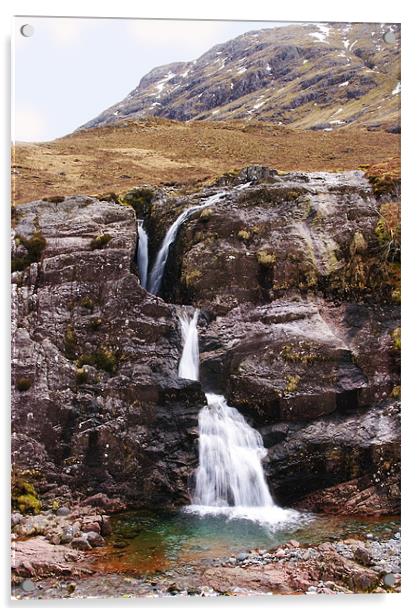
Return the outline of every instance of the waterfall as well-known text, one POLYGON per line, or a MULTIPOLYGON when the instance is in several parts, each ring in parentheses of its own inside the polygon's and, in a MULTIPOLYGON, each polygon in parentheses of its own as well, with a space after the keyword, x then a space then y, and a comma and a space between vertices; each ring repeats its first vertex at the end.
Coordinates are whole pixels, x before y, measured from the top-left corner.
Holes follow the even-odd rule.
MULTIPOLYGON (((292 510, 285 510, 275 505, 267 484, 262 465, 262 460, 266 454, 261 435, 249 425, 237 409, 229 406, 222 395, 206 393, 207 404, 199 411, 199 465, 196 475, 196 482, 192 505, 185 509, 192 513, 218 515, 247 518, 264 524, 275 525, 285 522, 295 521, 299 514, 292 510)), ((199 311, 195 310, 192 317, 183 311, 179 316, 182 334, 183 348, 178 371, 179 377, 194 380, 199 379, 199 349, 197 324, 199 311)))
POLYGON ((169 228, 165 236, 160 249, 158 253, 150 275, 149 284, 147 288, 152 294, 158 294, 161 284, 170 248, 175 240, 180 227, 192 214, 201 209, 217 202, 226 192, 220 192, 207 198, 200 204, 184 210, 169 228))
POLYGON ((217 507, 272 507, 274 504, 265 479, 261 461, 266 454, 260 434, 248 424, 240 413, 235 408, 228 406, 223 395, 207 394, 207 404, 199 413, 199 466, 196 477, 196 488, 193 501, 198 505, 217 507))
POLYGON ((137 265, 139 273, 141 285, 143 288, 147 288, 148 260, 148 236, 145 230, 143 225, 143 221, 138 221, 138 233, 137 256, 137 265))
POLYGON ((182 354, 179 365, 178 372, 179 377, 197 381, 199 380, 199 350, 197 324, 199 313, 196 309, 191 320, 186 313, 181 314, 179 318, 181 326, 183 346, 182 354))

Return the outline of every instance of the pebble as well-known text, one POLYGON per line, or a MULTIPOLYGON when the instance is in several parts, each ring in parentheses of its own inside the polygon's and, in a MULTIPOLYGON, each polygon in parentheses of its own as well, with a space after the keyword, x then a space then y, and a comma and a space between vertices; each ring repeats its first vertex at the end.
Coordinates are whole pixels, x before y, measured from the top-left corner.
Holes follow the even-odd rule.
POLYGON ((66 516, 70 514, 70 509, 67 507, 63 506, 63 507, 58 508, 56 512, 56 515, 61 517, 62 516, 66 516))
POLYGON ((22 582, 21 587, 24 592, 32 592, 37 589, 36 588, 36 587, 32 580, 28 579, 26 579, 22 582))
POLYGON ((395 577, 392 573, 388 573, 390 574, 385 575, 383 579, 384 585, 387 586, 391 587, 394 586, 395 582, 395 577))

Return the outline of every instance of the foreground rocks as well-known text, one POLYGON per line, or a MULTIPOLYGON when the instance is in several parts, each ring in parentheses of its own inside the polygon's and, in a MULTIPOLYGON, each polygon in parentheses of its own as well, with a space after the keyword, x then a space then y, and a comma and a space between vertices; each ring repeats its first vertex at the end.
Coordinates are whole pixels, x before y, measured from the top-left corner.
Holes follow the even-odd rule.
POLYGON ((398 534, 391 539, 379 541, 355 539, 309 546, 300 546, 296 540, 271 550, 256 550, 213 561, 208 567, 202 564, 191 566, 182 565, 172 571, 144 576, 121 575, 116 573, 95 574, 93 563, 87 575, 85 571, 75 578, 67 578, 57 569, 58 578, 38 577, 28 585, 15 585, 14 594, 17 598, 77 598, 89 596, 110 597, 143 597, 236 595, 241 596, 271 594, 335 594, 400 592, 400 538, 398 534))
MULTIPOLYGON (((14 512, 11 517, 12 543, 12 580, 17 583, 28 577, 39 578, 52 575, 63 576, 78 576, 92 573, 91 564, 87 558, 87 553, 105 545, 105 539, 111 532, 111 524, 110 517, 104 513, 103 507, 82 504, 71 509, 63 506, 54 512, 49 511, 36 515, 23 515, 14 512)), ((98 502, 103 495, 97 495, 98 502)))

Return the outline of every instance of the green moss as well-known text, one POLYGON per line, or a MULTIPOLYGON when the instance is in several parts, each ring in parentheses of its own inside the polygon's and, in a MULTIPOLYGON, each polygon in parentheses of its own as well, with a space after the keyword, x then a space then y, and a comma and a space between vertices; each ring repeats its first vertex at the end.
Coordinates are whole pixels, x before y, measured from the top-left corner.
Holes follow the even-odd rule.
POLYGON ((209 221, 213 214, 213 210, 210 208, 204 208, 201 212, 199 217, 200 221, 205 222, 209 221))
POLYGON ((35 262, 39 262, 46 245, 46 241, 42 234, 37 230, 29 239, 19 235, 16 236, 16 245, 22 244, 26 249, 26 254, 12 257, 11 262, 11 272, 22 271, 31 264, 35 262))
POLYGON ((380 217, 375 228, 375 234, 382 248, 385 259, 392 261, 400 261, 401 226, 400 204, 396 202, 383 203, 380 209, 380 217))
POLYGON ((367 249, 367 242, 363 235, 360 231, 356 231, 353 237, 350 247, 350 251, 351 255, 358 254, 364 254, 367 249))
POLYGON ((76 383, 80 385, 86 383, 88 378, 88 374, 84 367, 82 368, 77 368, 76 371, 76 383))
POLYGON ((67 326, 64 336, 64 353, 68 359, 75 359, 76 355, 77 345, 77 337, 73 326, 70 322, 67 326))
POLYGON ((239 239, 243 241, 247 241, 250 239, 251 235, 252 234, 248 231, 244 229, 243 229, 239 231, 238 231, 237 235, 239 239))
POLYGON ((77 361, 77 367, 81 368, 85 365, 90 365, 94 366, 111 374, 116 371, 117 363, 117 358, 115 353, 110 349, 106 347, 102 346, 96 351, 92 353, 88 353, 80 355, 77 361))
POLYGON ((262 250, 257 253, 257 260, 259 264, 265 267, 270 267, 275 264, 276 260, 276 256, 264 250, 262 250))
POLYGON ((16 380, 15 387, 18 391, 22 391, 20 392, 26 391, 30 388, 32 384, 32 380, 28 378, 25 377, 21 377, 16 380))
POLYGON ((401 303, 401 292, 399 288, 395 289, 394 289, 391 294, 392 301, 399 304, 401 303))
POLYGON ((286 377, 287 384, 286 385, 285 392, 288 393, 293 393, 298 390, 297 389, 300 381, 300 377, 297 375, 290 375, 286 377))
POLYGON ((122 195, 119 195, 118 202, 122 205, 131 206, 135 211, 138 218, 144 218, 149 212, 152 201, 155 193, 152 189, 145 187, 140 188, 135 188, 122 195))
POLYGON ((306 363, 304 364, 312 363, 320 359, 319 355, 308 348, 296 348, 291 345, 285 345, 281 351, 280 354, 286 361, 298 363, 306 363))
POLYGON ((109 234, 105 233, 97 236, 93 239, 91 240, 90 244, 90 248, 94 250, 97 249, 101 249, 105 247, 110 241, 113 237, 109 234))
POLYGON ((92 331, 96 331, 101 327, 102 323, 102 319, 98 317, 92 317, 89 322, 89 326, 92 331))
POLYGON ((41 200, 43 201, 53 203, 55 204, 63 202, 65 199, 65 197, 63 196, 58 196, 58 195, 56 196, 45 197, 41 200))
POLYGON ((192 285, 199 280, 202 276, 201 270, 195 269, 188 272, 186 272, 183 277, 183 282, 187 285, 185 286, 190 286, 192 285))
POLYGON ((367 173, 368 180, 369 180, 372 187, 374 193, 377 197, 381 197, 385 195, 390 195, 399 192, 400 182, 399 178, 394 175, 390 173, 385 173, 376 175, 367 173))
POLYGON ((390 394, 392 398, 399 399, 401 395, 401 389, 400 385, 395 385, 397 386, 394 386, 390 394))
POLYGON ((41 504, 36 490, 32 483, 31 483, 24 478, 14 474, 12 477, 12 507, 19 510, 22 514, 31 513, 38 514, 41 509, 41 504))
POLYGON ((80 304, 82 307, 92 311, 94 307, 94 303, 92 299, 88 296, 86 296, 81 299, 80 304))
POLYGON ((392 331, 391 336, 393 344, 393 348, 397 351, 401 351, 401 329, 402 328, 398 327, 396 329, 392 331))

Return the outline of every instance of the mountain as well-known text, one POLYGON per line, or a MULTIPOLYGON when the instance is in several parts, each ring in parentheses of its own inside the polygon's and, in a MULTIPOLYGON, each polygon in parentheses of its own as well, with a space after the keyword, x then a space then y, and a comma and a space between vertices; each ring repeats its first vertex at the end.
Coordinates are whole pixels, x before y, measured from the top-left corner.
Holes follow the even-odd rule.
POLYGON ((301 129, 334 130, 351 125, 363 126, 371 130, 382 129, 399 133, 400 83, 400 25, 375 24, 320 23, 288 26, 252 31, 212 48, 198 59, 191 62, 178 62, 155 68, 142 78, 136 88, 124 99, 81 127, 85 129, 116 123, 124 119, 157 116, 177 120, 213 120, 268 121, 301 129), (382 36, 389 30, 395 35, 395 43, 387 44, 382 36))

